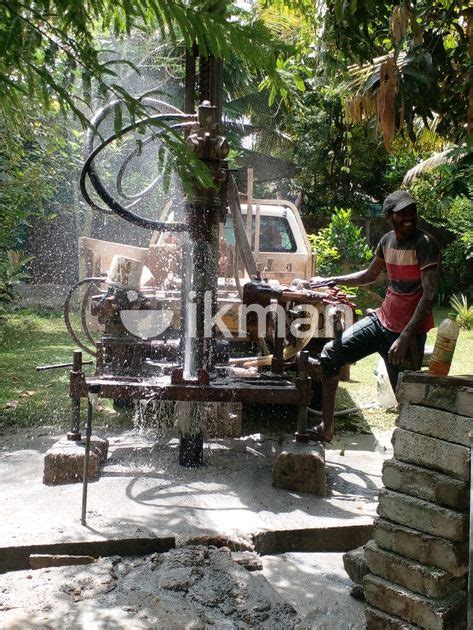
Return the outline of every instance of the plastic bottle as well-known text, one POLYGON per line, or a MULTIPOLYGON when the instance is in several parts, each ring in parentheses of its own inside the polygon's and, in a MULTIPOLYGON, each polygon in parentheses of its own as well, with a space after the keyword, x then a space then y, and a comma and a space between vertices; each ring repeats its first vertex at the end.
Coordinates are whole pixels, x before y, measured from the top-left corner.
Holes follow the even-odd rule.
POLYGON ((447 319, 443 320, 438 327, 437 335, 429 366, 429 372, 434 375, 441 376, 446 376, 449 372, 460 328, 456 320, 455 314, 450 313, 447 319))

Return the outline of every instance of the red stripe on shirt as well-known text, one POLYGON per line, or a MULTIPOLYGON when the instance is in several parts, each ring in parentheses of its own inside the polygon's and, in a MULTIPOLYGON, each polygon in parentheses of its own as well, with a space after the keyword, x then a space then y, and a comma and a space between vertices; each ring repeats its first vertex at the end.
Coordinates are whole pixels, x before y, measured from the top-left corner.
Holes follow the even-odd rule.
POLYGON ((421 276, 419 266, 418 264, 412 265, 403 265, 386 263, 386 266, 389 279, 398 281, 407 280, 411 280, 420 279, 421 276))
MULTIPOLYGON (((395 293, 390 289, 388 289, 385 300, 380 308, 376 310, 379 320, 384 327, 394 332, 402 332, 411 319, 419 301, 422 296, 422 291, 411 294, 399 294, 395 293)), ((415 333, 424 333, 434 327, 433 313, 429 313, 424 320, 415 331, 415 333)))

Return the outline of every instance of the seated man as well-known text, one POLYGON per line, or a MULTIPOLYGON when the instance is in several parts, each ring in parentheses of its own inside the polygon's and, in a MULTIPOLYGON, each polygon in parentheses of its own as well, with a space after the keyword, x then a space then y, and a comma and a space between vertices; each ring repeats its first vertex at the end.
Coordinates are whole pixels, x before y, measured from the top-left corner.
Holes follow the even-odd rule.
POLYGON ((284 251, 280 230, 277 227, 272 221, 261 221, 260 251, 267 252, 280 252, 284 251))
POLYGON ((374 282, 382 271, 386 269, 389 282, 385 298, 381 307, 346 330, 341 338, 327 343, 321 352, 323 421, 309 432, 311 439, 331 442, 334 434, 334 406, 340 368, 347 363, 352 363, 378 351, 385 361, 391 383, 395 392, 399 373, 402 369, 408 354, 417 354, 416 369, 420 368, 427 333, 434 325, 432 311, 437 285, 440 254, 438 244, 432 236, 417 228, 417 209, 415 200, 407 191, 397 190, 384 200, 383 208, 386 219, 391 222, 393 229, 382 237, 376 249, 375 257, 367 269, 350 274, 327 278, 314 277, 310 281, 310 287, 327 286, 338 284, 352 286, 364 285, 374 282))

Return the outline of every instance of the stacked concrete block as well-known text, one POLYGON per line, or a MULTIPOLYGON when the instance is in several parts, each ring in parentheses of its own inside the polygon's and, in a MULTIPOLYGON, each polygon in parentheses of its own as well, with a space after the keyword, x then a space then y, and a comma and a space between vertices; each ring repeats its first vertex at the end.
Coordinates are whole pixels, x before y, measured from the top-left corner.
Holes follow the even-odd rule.
MULTIPOLYGON (((85 441, 70 441, 63 437, 51 447, 46 453, 44 458, 43 479, 43 483, 47 485, 61 485, 73 483, 78 483, 83 481, 83 477, 85 450, 85 441)), ((96 436, 91 437, 88 477, 89 481, 94 481, 99 479, 103 468, 106 464, 108 453, 108 440, 103 439, 96 436)))
POLYGON ((284 441, 273 465, 272 482, 275 487, 293 490, 297 492, 305 492, 321 496, 326 496, 325 449, 321 442, 307 444, 295 443, 291 438, 284 441))
POLYGON ((364 546, 364 555, 369 573, 363 578, 367 630, 423 628, 429 630, 466 629, 466 575, 468 571, 469 507, 470 485, 470 444, 469 433, 473 431, 473 379, 437 378, 421 373, 406 373, 398 390, 401 408, 393 436, 394 458, 384 463, 383 471, 383 488, 379 495, 378 516, 374 530, 374 539, 364 546))

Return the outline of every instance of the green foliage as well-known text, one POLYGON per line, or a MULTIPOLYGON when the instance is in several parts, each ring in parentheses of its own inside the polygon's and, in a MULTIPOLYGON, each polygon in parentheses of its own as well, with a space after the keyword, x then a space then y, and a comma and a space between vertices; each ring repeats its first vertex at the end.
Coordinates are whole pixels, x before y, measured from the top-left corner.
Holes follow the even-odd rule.
POLYGON ((28 276, 25 270, 26 266, 32 259, 32 257, 25 257, 22 252, 13 251, 9 251, 4 255, 0 255, 0 312, 5 312, 7 305, 11 303, 17 296, 17 286, 26 280, 28 276))
POLYGON ((350 206, 356 214, 362 214, 366 208, 366 204, 374 199, 381 200, 389 190, 383 177, 388 155, 375 129, 368 124, 347 130, 341 99, 342 93, 340 88, 327 82, 319 84, 304 95, 302 106, 295 111, 288 122, 287 129, 293 141, 294 147, 294 160, 298 168, 297 183, 304 191, 304 212, 311 214, 327 214, 330 208, 350 206))
POLYGON ((457 315, 456 320, 460 327, 469 330, 473 330, 473 306, 469 305, 468 301, 466 296, 462 294, 458 295, 454 295, 450 300, 450 304, 454 311, 457 315))
POLYGON ((0 260, 7 260, 7 250, 23 249, 27 225, 33 217, 47 217, 52 221, 55 217, 54 205, 64 206, 64 200, 54 202, 59 190, 68 191, 71 186, 71 176, 74 172, 77 157, 80 153, 80 148, 73 138, 69 138, 66 126, 67 122, 62 114, 51 112, 45 113, 41 112, 41 104, 31 99, 32 112, 24 115, 22 128, 18 129, 7 120, 0 121, 0 129, 4 138, 0 151, 0 260))
POLYGON ((315 234, 309 235, 309 239, 316 256, 317 273, 324 276, 330 276, 341 272, 347 267, 358 267, 364 265, 371 260, 373 253, 362 233, 362 228, 355 225, 352 220, 352 209, 341 209, 335 208, 330 224, 315 234))
POLYGON ((400 135, 395 138, 392 144, 384 172, 383 177, 388 186, 389 192, 398 189, 402 186, 404 177, 408 171, 419 163, 428 158, 434 153, 441 151, 445 148, 445 143, 443 139, 434 132, 424 129, 416 130, 416 141, 414 144, 409 138, 400 135))
POLYGON ((195 51, 200 55, 226 59, 238 58, 247 66, 262 72, 274 70, 278 56, 274 54, 276 34, 267 27, 259 15, 231 0, 156 0, 95 0, 89 3, 78 0, 38 0, 34 3, 22 4, 7 0, 0 5, 0 101, 6 113, 11 114, 23 104, 22 96, 35 97, 47 108, 56 101, 65 109, 74 111, 84 125, 88 124, 84 106, 90 105, 94 92, 108 98, 118 98, 124 101, 133 115, 141 112, 140 104, 120 81, 120 69, 125 63, 135 74, 140 74, 141 65, 131 62, 129 50, 122 58, 117 52, 117 44, 133 34, 141 33, 143 39, 154 42, 147 63, 156 63, 164 43, 168 44, 168 57, 173 47, 181 56, 184 49, 195 51))
POLYGON ((390 29, 394 6, 391 2, 379 2, 375 0, 328 0, 325 4, 323 39, 326 47, 326 65, 337 69, 342 80, 346 75, 346 68, 353 64, 364 66, 366 71, 358 75, 359 80, 353 87, 354 91, 375 93, 379 86, 379 72, 375 66, 379 66, 380 58, 389 54, 398 60, 396 106, 398 124, 402 110, 409 137, 415 139, 415 120, 422 120, 425 127, 431 126, 434 116, 437 133, 459 144, 466 140, 469 91, 471 80, 471 65, 468 26, 471 3, 465 1, 447 2, 443 0, 420 0, 414 3, 398 3, 398 9, 404 5, 411 11, 406 30, 397 40, 390 29), (377 57, 377 64, 370 65, 377 57))
POLYGON ((90 99, 92 79, 97 81, 101 92, 121 96, 136 113, 140 106, 117 82, 117 74, 110 60, 103 60, 98 35, 109 33, 111 40, 130 33, 135 28, 151 33, 158 31, 163 38, 174 43, 182 41, 189 50, 196 44, 200 54, 206 56, 211 53, 216 57, 227 57, 231 51, 243 52, 263 62, 265 58, 257 44, 253 45, 252 32, 244 28, 236 16, 243 12, 227 0, 174 0, 170 2, 166 0, 95 0, 89 3, 78 0, 40 0, 26 4, 6 0, 0 4, 0 102, 5 114, 11 117, 18 108, 23 106, 23 96, 35 97, 48 107, 55 101, 65 108, 73 111, 85 126, 88 120, 78 103, 79 93, 70 88, 81 80, 83 88, 82 100, 86 105, 90 99))
MULTIPOLYGON (((41 111, 43 116, 57 115, 58 111, 73 112, 83 126, 87 126, 92 110, 111 98, 119 103, 114 110, 114 132, 118 131, 125 121, 132 122, 142 120, 147 114, 137 94, 137 77, 162 64, 173 74, 181 67, 173 87, 174 93, 182 76, 184 50, 192 50, 205 57, 209 55, 231 61, 242 71, 243 77, 251 75, 255 94, 262 79, 275 71, 286 45, 276 49, 275 36, 251 10, 228 0, 135 0, 98 0, 83 2, 76 0, 38 0, 33 3, 19 3, 8 0, 0 4, 0 115, 5 123, 7 137, 13 133, 20 134, 31 125, 32 111, 41 111), (130 42, 141 40, 140 48, 147 53, 140 57, 123 42, 127 37, 130 42)), ((161 139, 167 153, 163 162, 163 184, 169 183, 171 170, 178 170, 187 191, 193 181, 206 188, 213 183, 207 170, 189 154, 182 141, 182 135, 167 133, 161 139)), ((154 132, 162 130, 163 123, 148 121, 146 125, 154 132)), ((298 90, 302 82, 296 78, 298 90)))
POLYGON ((473 170, 467 157, 454 164, 445 164, 423 174, 411 183, 410 190, 418 202, 419 214, 432 225, 450 235, 450 241, 442 253, 442 268, 443 272, 441 298, 445 299, 453 291, 470 291, 473 284, 473 170))

